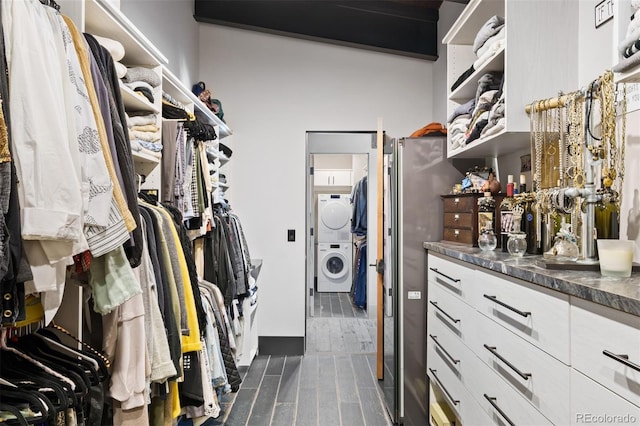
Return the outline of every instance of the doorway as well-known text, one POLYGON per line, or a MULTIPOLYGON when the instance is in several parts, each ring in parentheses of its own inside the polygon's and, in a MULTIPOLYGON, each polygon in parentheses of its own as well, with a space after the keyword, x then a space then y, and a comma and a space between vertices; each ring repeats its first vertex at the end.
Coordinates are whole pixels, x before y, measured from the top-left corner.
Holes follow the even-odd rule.
MULTIPOLYGON (((376 252, 365 247, 375 247, 376 240, 375 223, 356 234, 351 233, 353 207, 351 196, 356 186, 363 181, 376 183, 376 132, 307 132, 306 143, 307 182, 306 201, 306 259, 305 352, 376 352, 376 317, 377 305, 375 268, 368 266, 376 264, 376 252), (359 306, 354 303, 353 295, 358 274, 358 262, 364 269, 365 280, 358 284, 365 290, 366 300, 359 306), (347 225, 347 238, 339 231, 345 228, 344 216, 345 208, 349 216, 347 225)), ((370 218, 375 218, 377 195, 375 185, 367 185, 366 197, 360 200, 365 222, 371 224, 370 218)))

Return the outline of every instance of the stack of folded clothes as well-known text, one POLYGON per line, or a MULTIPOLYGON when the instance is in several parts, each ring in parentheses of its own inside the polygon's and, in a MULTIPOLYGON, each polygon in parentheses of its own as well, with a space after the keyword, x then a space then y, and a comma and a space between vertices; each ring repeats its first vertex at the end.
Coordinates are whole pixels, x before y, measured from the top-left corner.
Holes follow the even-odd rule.
POLYGON ((154 103, 157 96, 156 89, 161 85, 161 78, 154 70, 143 67, 128 67, 126 73, 122 79, 125 85, 139 95, 147 99, 150 103, 154 103))
POLYGON ((631 16, 624 39, 618 44, 618 51, 622 59, 611 69, 615 72, 625 72, 639 65, 640 65, 640 54, 637 53, 640 51, 640 1, 636 0, 630 2, 634 12, 631 16))
POLYGON ((459 149, 465 145, 467 137, 466 133, 470 123, 472 112, 474 111, 476 102, 474 98, 463 104, 456 107, 448 119, 448 133, 450 136, 449 153, 459 149))
POLYGON ((158 120, 158 114, 145 111, 131 111, 127 113, 127 120, 128 130, 132 151, 142 152, 160 158, 162 149, 161 136, 161 131, 157 124, 158 120))
POLYGON ((473 46, 473 51, 476 55, 478 59, 473 64, 473 69, 479 69, 500 50, 504 47, 505 37, 505 18, 495 15, 486 21, 476 35, 473 46))

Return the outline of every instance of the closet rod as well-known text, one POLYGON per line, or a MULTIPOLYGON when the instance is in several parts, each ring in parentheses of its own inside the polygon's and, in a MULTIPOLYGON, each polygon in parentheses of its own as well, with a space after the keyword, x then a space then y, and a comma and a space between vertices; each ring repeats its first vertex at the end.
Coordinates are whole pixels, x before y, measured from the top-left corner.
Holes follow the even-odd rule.
POLYGON ((593 91, 599 88, 601 83, 601 76, 599 78, 591 82, 588 86, 567 94, 556 97, 535 101, 529 104, 525 105, 525 112, 527 113, 543 111, 556 108, 563 108, 569 100, 573 97, 577 98, 581 97, 583 98, 588 96, 593 91))
POLYGON ((564 95, 559 97, 551 98, 534 102, 525 106, 525 110, 528 115, 533 111, 534 112, 543 111, 555 108, 561 108, 565 106, 568 96, 564 95))

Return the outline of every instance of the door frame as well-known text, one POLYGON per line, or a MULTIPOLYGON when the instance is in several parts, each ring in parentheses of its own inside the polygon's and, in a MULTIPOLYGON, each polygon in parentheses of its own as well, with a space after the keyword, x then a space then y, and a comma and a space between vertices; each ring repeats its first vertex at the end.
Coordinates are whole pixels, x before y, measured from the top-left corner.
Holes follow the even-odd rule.
POLYGON ((305 145, 305 168, 306 184, 305 207, 305 249, 306 253, 305 260, 305 348, 306 350, 307 318, 315 315, 314 308, 315 291, 314 286, 314 270, 316 261, 314 248, 315 234, 318 230, 313 229, 315 222, 315 207, 313 177, 311 173, 314 154, 349 154, 360 155, 364 154, 368 156, 367 165, 368 186, 367 199, 367 244, 371 249, 367 250, 367 265, 374 265, 369 267, 367 277, 367 317, 376 319, 377 305, 377 274, 375 273, 377 236, 375 223, 377 204, 377 131, 307 131, 305 145))

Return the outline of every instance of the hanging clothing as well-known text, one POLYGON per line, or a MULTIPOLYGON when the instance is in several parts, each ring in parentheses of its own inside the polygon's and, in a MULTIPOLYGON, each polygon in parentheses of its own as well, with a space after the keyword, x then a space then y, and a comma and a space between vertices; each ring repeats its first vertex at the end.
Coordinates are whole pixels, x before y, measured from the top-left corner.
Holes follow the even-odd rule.
POLYGON ((367 227, 367 176, 363 176, 353 187, 351 197, 352 211, 351 232, 359 236, 363 236, 366 235, 367 227))
POLYGON ((356 272, 351 294, 352 302, 353 304, 362 309, 366 309, 367 285, 367 242, 363 241, 358 247, 356 257, 356 266, 354 269, 356 272))
POLYGON ((91 34, 84 33, 84 36, 97 62, 104 81, 108 88, 111 116, 111 125, 113 129, 116 151, 124 185, 123 190, 129 209, 136 223, 136 228, 131 231, 131 237, 124 246, 131 266, 135 267, 140 264, 142 251, 142 234, 139 221, 137 197, 137 187, 130 141, 126 129, 126 118, 119 83, 112 56, 91 34))

